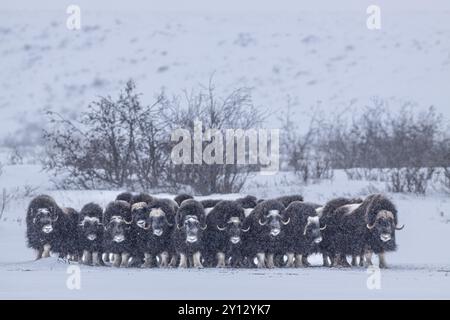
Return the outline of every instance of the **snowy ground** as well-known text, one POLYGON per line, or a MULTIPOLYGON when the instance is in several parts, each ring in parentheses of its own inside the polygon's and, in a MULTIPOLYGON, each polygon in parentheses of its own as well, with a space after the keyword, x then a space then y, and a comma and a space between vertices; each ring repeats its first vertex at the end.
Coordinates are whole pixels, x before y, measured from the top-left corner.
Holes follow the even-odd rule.
MULTIPOLYGON (((81 290, 69 290, 66 285, 69 275, 67 271, 69 265, 54 258, 34 262, 34 253, 26 247, 24 219, 28 198, 19 199, 10 204, 0 224, 0 298, 9 299, 16 298, 97 299, 104 298, 121 299, 142 298, 165 299, 209 299, 214 298, 231 299, 309 299, 320 298, 333 299, 346 298, 369 299, 403 298, 450 299, 450 252, 447 247, 450 242, 450 199, 445 195, 436 192, 426 197, 403 195, 391 195, 399 210, 401 223, 406 223, 405 229, 398 233, 399 251, 388 255, 390 270, 381 270, 380 289, 369 290, 366 283, 371 275, 365 268, 345 269, 331 269, 320 267, 320 256, 315 256, 310 259, 315 266, 307 269, 245 270, 229 270, 207 269, 202 270, 114 269, 106 267, 97 268, 81 266, 81 290)), ((302 191, 307 200, 319 202, 341 195, 364 195, 375 190, 383 190, 384 184, 369 184, 363 181, 348 181, 342 172, 337 172, 333 182, 324 182, 306 187, 299 187, 290 175, 281 173, 273 177, 257 176, 250 180, 243 193, 257 194, 266 197, 302 191)), ((97 201, 103 205, 114 197, 117 191, 49 191, 48 178, 34 166, 9 166, 0 180, 0 189, 3 183, 11 183, 8 177, 30 179, 40 186, 40 192, 48 192, 62 204, 79 208, 88 201, 97 201)), ((238 195, 226 195, 231 199, 238 195)))

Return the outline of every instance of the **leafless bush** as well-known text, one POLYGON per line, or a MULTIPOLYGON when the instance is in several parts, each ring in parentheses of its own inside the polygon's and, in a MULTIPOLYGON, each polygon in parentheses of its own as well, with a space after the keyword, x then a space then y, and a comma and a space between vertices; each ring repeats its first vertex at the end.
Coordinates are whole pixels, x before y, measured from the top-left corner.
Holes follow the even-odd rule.
POLYGON ((39 189, 39 187, 30 185, 24 185, 23 188, 22 196, 26 198, 37 196, 37 192, 39 189))
MULTIPOLYGON (((163 113, 166 127, 172 132, 178 129, 187 129, 192 137, 194 136, 194 125, 197 120, 202 124, 201 132, 203 137, 206 129, 217 129, 223 134, 225 129, 240 129, 244 130, 257 129, 263 122, 264 114, 253 105, 250 89, 244 88, 239 88, 223 96, 219 95, 211 80, 207 87, 203 87, 197 92, 186 93, 181 97, 175 97, 164 106, 163 113)), ((167 165, 167 180, 176 190, 188 185, 197 193, 203 194, 237 192, 241 189, 249 175, 259 167, 254 164, 208 164, 204 162, 200 164, 175 164, 170 161, 167 165)), ((204 139, 202 143, 202 151, 211 140, 204 139)), ((193 159, 195 151, 192 143, 191 152, 191 163, 194 163, 193 159)), ((227 144, 227 137, 223 135, 223 145, 227 144)), ((235 158, 237 152, 235 143, 235 158)), ((222 159, 223 154, 217 154, 222 159)), ((179 142, 173 142, 173 146, 179 142)), ((245 155, 248 157, 248 150, 245 155)), ((214 154, 219 151, 214 150, 214 154)))
POLYGON ((390 169, 388 184, 387 186, 389 191, 394 192, 404 192, 420 194, 425 194, 427 190, 428 184, 431 179, 434 172, 434 168, 413 168, 396 168, 390 169))
POLYGON ((440 180, 442 186, 446 192, 450 193, 450 168, 448 167, 444 167, 442 176, 441 181, 440 180))
POLYGON ((8 193, 6 189, 7 188, 3 188, 0 200, 0 220, 1 220, 7 207, 10 202, 12 198, 12 194, 8 193))
POLYGON ((13 146, 9 155, 8 163, 11 165, 19 165, 24 163, 23 155, 22 154, 18 146, 13 146))
POLYGON ((196 93, 185 94, 184 99, 177 96, 169 100, 161 93, 152 105, 144 106, 140 101, 140 95, 135 93, 135 84, 130 80, 118 98, 103 97, 98 101, 92 103, 79 121, 71 121, 54 112, 48 112, 52 127, 51 131, 46 131, 44 135, 46 143, 47 156, 44 162, 45 168, 52 171, 59 177, 65 177, 57 186, 64 189, 76 187, 85 189, 100 188, 126 188, 132 190, 172 190, 189 189, 201 194, 239 191, 248 176, 255 167, 247 165, 199 164, 174 164, 171 160, 171 149, 176 144, 170 140, 173 130, 181 128, 193 131, 195 120, 203 122, 202 134, 206 128, 219 129, 244 129, 256 128, 261 124, 263 115, 253 106, 249 89, 242 88, 233 91, 228 95, 221 97, 217 94, 214 85, 210 82, 209 86, 196 93))
POLYGON ((440 152, 438 148, 442 140, 442 123, 441 116, 431 107, 426 111, 418 114, 411 105, 405 105, 398 114, 390 112, 386 104, 381 100, 375 99, 372 106, 367 107, 361 115, 354 116, 350 124, 339 119, 330 125, 321 143, 331 160, 334 167, 345 169, 348 177, 352 179, 364 179, 372 181, 387 181, 389 190, 395 192, 404 192, 425 193, 433 172, 437 166, 440 152), (387 168, 389 172, 382 171, 387 168))
POLYGON ((281 141, 282 152, 289 168, 291 168, 303 184, 324 179, 333 179, 333 170, 331 161, 325 152, 323 152, 317 142, 319 141, 321 132, 321 127, 323 123, 317 111, 312 115, 306 132, 301 133, 298 126, 292 120, 292 110, 289 102, 286 111, 282 118, 283 127, 282 142, 281 141))
POLYGON ((99 101, 93 102, 83 114, 80 121, 68 121, 55 112, 48 112, 53 130, 45 132, 44 137, 47 144, 47 158, 45 162, 46 169, 51 170, 56 174, 67 175, 63 185, 88 189, 97 188, 120 188, 124 187, 134 190, 138 188, 145 190, 158 184, 158 180, 162 175, 161 165, 165 160, 162 156, 163 148, 159 148, 161 127, 154 119, 159 112, 160 102, 165 98, 159 95, 153 105, 145 106, 141 104, 139 94, 135 93, 135 85, 133 81, 128 81, 125 89, 115 101, 110 97, 102 97, 99 101))

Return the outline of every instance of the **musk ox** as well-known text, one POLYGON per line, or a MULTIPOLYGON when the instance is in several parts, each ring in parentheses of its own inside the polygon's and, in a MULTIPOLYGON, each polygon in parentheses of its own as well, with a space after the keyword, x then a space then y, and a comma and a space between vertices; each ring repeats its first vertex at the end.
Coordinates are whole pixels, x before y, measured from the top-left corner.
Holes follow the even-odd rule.
POLYGON ((185 268, 188 267, 188 259, 190 265, 199 268, 203 268, 201 258, 204 247, 203 238, 203 234, 207 227, 206 222, 206 216, 205 211, 201 203, 192 199, 183 201, 176 214, 175 225, 173 235, 173 242, 176 252, 179 256, 179 267, 185 268))
POLYGON ((108 204, 103 215, 104 228, 105 228, 103 245, 105 252, 103 259, 104 263, 111 262, 114 267, 128 267, 128 261, 133 250, 134 246, 132 232, 132 226, 131 207, 129 203, 121 200, 117 200, 108 204), (108 261, 109 256, 113 256, 109 260, 113 261, 108 261))
POLYGON ((118 195, 117 195, 115 200, 121 200, 126 202, 131 203, 133 197, 132 193, 128 192, 123 192, 118 195))
POLYGON ((250 227, 248 226, 244 210, 238 202, 234 201, 228 201, 224 200, 215 205, 215 206, 207 216, 206 221, 208 227, 205 232, 204 237, 205 248, 204 253, 205 262, 207 266, 225 267, 227 265, 234 267, 240 266, 244 264, 243 233, 248 232, 250 227))
POLYGON ((287 208, 291 202, 298 201, 303 202, 304 200, 303 196, 299 195, 288 195, 286 196, 282 196, 275 199, 276 200, 282 203, 285 208, 287 208))
POLYGON ((169 254, 174 252, 171 240, 173 229, 175 222, 175 214, 176 206, 172 200, 164 199, 154 199, 149 205, 145 202, 136 203, 132 206, 133 226, 137 249, 139 253, 144 255, 144 263, 141 267, 149 267, 156 266, 156 257, 159 257, 159 267, 168 267, 168 262, 169 254))
POLYGON ((384 252, 396 251, 395 230, 402 230, 404 226, 398 226, 398 217, 397 210, 394 204, 382 194, 374 194, 367 197, 360 205, 356 205, 352 207, 342 207, 337 209, 338 214, 342 216, 341 228, 343 235, 341 240, 343 244, 345 254, 353 255, 352 264, 356 265, 355 256, 365 257, 366 265, 372 265, 371 257, 373 252, 379 256, 379 268, 387 268, 384 252))
POLYGON ((188 194, 183 193, 178 195, 174 198, 175 203, 176 202, 179 207, 183 201, 190 199, 194 199, 194 197, 193 196, 188 194))
POLYGON ((248 216, 256 206, 259 203, 257 198, 253 196, 249 195, 242 198, 239 198, 235 200, 244 210, 246 216, 248 216))
POLYGON ((319 215, 321 220, 321 224, 326 225, 326 229, 322 233, 323 240, 320 244, 320 249, 323 256, 323 266, 341 265, 345 266, 346 258, 341 253, 340 244, 338 240, 340 229, 340 218, 336 211, 339 207, 357 205, 362 203, 362 199, 358 198, 353 199, 347 198, 337 198, 330 201, 322 208, 317 208, 316 211, 319 215))
POLYGON ((294 201, 285 209, 285 215, 291 221, 286 227, 285 246, 287 254, 287 267, 306 267, 310 265, 307 259, 308 255, 320 252, 320 248, 319 246, 323 239, 321 232, 327 229, 325 225, 321 226, 320 221, 320 216, 316 211, 317 205, 306 203, 298 201, 294 201))
POLYGON ((140 193, 136 195, 133 195, 130 204, 132 205, 136 203, 139 203, 144 202, 148 204, 152 202, 154 198, 150 195, 146 193, 140 193))
POLYGON ((255 208, 258 203, 258 199, 254 196, 248 195, 247 196, 240 198, 236 199, 235 201, 244 209, 251 209, 255 208))
POLYGON ((286 225, 290 224, 290 219, 285 214, 285 208, 282 203, 276 200, 266 200, 257 205, 247 218, 250 228, 245 240, 248 245, 246 248, 246 254, 251 262, 256 255, 257 261, 257 267, 262 268, 266 267, 271 268, 275 268, 274 256, 277 255, 283 254, 284 249, 283 247, 286 235, 285 233, 286 225))
MULTIPOLYGON (((324 207, 324 218, 326 214, 327 231, 331 225, 334 231, 327 234, 327 238, 332 244, 330 254, 335 256, 333 265, 338 266, 350 266, 346 259, 346 255, 352 255, 352 264, 356 266, 358 255, 360 258, 359 264, 363 266, 364 260, 364 256, 367 266, 372 264, 371 258, 372 252, 379 254, 380 268, 386 268, 386 264, 384 253, 388 251, 392 251, 396 249, 395 236, 395 230, 400 230, 404 227, 397 226, 398 221, 396 209, 392 202, 382 195, 377 194, 368 196, 364 201, 355 201, 339 206, 335 205, 335 209, 329 213, 324 207)), ((335 204, 340 201, 334 200, 335 204)))
POLYGON ((78 238, 80 249, 83 252, 81 262, 85 264, 97 266, 101 265, 101 261, 100 256, 103 252, 103 236, 104 232, 103 219, 103 210, 101 206, 95 203, 88 203, 81 209, 80 214, 78 228, 78 238))
POLYGON ((34 198, 30 203, 28 208, 26 217, 28 246, 38 251, 36 259, 49 257, 51 252, 59 253, 59 257, 67 257, 76 260, 79 253, 79 249, 77 241, 77 232, 78 214, 73 208, 63 208, 59 207, 53 198, 47 195, 41 195, 34 198))
POLYGON ((202 205, 205 211, 206 215, 222 200, 218 199, 208 199, 204 200, 201 200, 200 202, 202 205))

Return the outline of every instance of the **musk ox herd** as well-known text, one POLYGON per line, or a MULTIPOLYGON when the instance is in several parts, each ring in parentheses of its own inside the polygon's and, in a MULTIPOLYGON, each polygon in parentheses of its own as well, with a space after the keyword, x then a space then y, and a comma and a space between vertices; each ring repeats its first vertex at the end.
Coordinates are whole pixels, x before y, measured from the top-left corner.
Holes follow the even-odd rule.
POLYGON ((309 267, 308 255, 322 253, 324 267, 372 266, 372 254, 378 254, 380 268, 387 268, 384 253, 396 249, 395 231, 404 228, 399 226, 397 210, 392 202, 381 194, 370 195, 364 199, 336 198, 323 205, 304 201, 301 195, 286 196, 273 199, 258 199, 252 195, 234 200, 197 200, 186 194, 177 195, 174 200, 157 198, 145 193, 135 194, 127 192, 120 194, 104 208, 95 203, 87 203, 79 212, 72 208, 60 207, 51 196, 41 195, 33 199, 29 205, 26 218, 28 245, 37 251, 37 259, 49 257, 52 252, 62 258, 94 266, 135 267, 178 267, 182 268, 221 267, 246 268, 309 267), (348 260, 351 256, 351 266, 348 260))

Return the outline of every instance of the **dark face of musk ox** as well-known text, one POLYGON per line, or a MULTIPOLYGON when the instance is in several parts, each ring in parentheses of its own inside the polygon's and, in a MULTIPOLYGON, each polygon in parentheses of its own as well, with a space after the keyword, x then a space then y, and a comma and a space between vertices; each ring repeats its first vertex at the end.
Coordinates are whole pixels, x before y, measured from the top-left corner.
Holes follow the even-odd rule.
POLYGON ((177 212, 176 219, 176 232, 181 238, 185 238, 185 242, 188 244, 200 243, 202 237, 203 231, 207 229, 206 220, 205 209, 201 203, 195 200, 185 200, 179 208, 177 212))
POLYGON ((397 227, 395 221, 394 214, 390 211, 384 210, 380 210, 377 214, 375 221, 372 225, 368 224, 367 223, 367 227, 374 236, 380 240, 382 244, 386 247, 395 246, 395 230, 399 230, 403 229, 403 226, 397 227))
POLYGON ((166 212, 162 211, 164 210, 160 208, 152 208, 151 210, 150 208, 149 219, 149 225, 151 225, 151 227, 153 235, 159 237, 168 232, 169 232, 169 228, 173 225, 169 223, 169 222, 167 218, 166 212))
POLYGON ((46 235, 51 234, 55 229, 55 225, 59 217, 57 213, 55 208, 51 207, 47 207, 43 208, 39 208, 33 211, 34 216, 32 221, 36 228, 46 235))
POLYGON ((159 237, 169 232, 169 228, 173 225, 168 221, 166 212, 161 208, 151 208, 144 202, 134 204, 132 208, 133 222, 138 228, 145 230, 151 231, 154 236, 159 237))
POLYGON ((233 244, 239 244, 241 241, 242 233, 245 232, 249 231, 250 227, 244 228, 243 225, 243 221, 238 217, 231 217, 224 226, 217 226, 217 228, 221 231, 226 231, 228 237, 230 242, 233 244))
POLYGON ((119 216, 112 216, 111 220, 109 222, 105 227, 105 229, 109 234, 113 242, 120 243, 121 243, 127 239, 127 236, 131 228, 131 226, 132 222, 130 222, 126 221, 123 217, 119 216))
POLYGON ((199 239, 202 231, 206 229, 206 225, 202 225, 200 222, 198 217, 194 215, 186 215, 183 220, 183 222, 182 226, 176 226, 180 229, 182 229, 185 231, 186 235, 186 242, 191 243, 196 243, 199 239))
POLYGON ((280 212, 280 210, 274 210, 276 209, 272 210, 268 210, 268 211, 264 216, 259 219, 258 223, 266 228, 268 232, 271 237, 276 237, 280 235, 283 226, 288 224, 290 222, 290 218, 287 218, 283 216, 283 212, 280 212))
POLYGON ((317 245, 322 242, 323 238, 322 239, 321 231, 325 230, 326 226, 321 227, 320 225, 320 221, 318 216, 308 216, 307 219, 305 227, 303 231, 303 235, 305 238, 307 243, 315 244, 317 245))
POLYGON ((148 223, 149 209, 147 203, 143 202, 133 204, 132 209, 133 223, 139 228, 144 230, 148 230, 150 227, 149 228, 148 223))
POLYGON ((102 208, 98 204, 90 203, 85 205, 82 209, 80 213, 80 218, 78 226, 79 226, 79 231, 84 239, 91 241, 99 240, 103 233, 104 228, 101 220, 103 212, 102 208))
POLYGON ((94 241, 98 239, 103 231, 103 225, 98 217, 92 217, 86 216, 84 217, 83 217, 79 225, 79 228, 80 226, 83 237, 89 241, 94 241))

